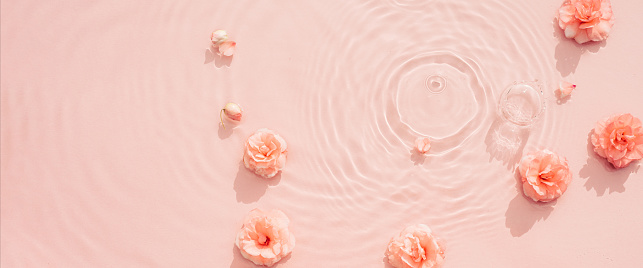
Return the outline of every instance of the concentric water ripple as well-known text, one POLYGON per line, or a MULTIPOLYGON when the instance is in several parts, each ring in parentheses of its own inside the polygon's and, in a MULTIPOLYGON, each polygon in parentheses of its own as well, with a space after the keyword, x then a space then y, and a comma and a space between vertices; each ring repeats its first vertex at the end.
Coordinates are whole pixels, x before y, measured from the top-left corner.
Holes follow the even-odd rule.
MULTIPOLYGON (((454 239, 476 236, 485 237, 494 225, 503 223, 503 214, 488 211, 504 211, 506 204, 498 200, 513 198, 515 179, 504 157, 519 158, 519 149, 509 155, 490 149, 487 137, 496 133, 497 99, 503 89, 514 81, 538 79, 551 84, 554 76, 547 52, 532 42, 547 35, 546 31, 525 31, 538 26, 524 13, 527 8, 500 1, 465 2, 457 1, 433 1, 426 3, 400 3, 365 1, 358 4, 343 4, 328 18, 341 24, 341 28, 330 28, 324 34, 333 37, 332 42, 319 43, 311 52, 314 58, 307 71, 311 84, 305 89, 311 93, 298 104, 306 111, 302 120, 309 121, 315 142, 311 145, 319 151, 333 151, 309 160, 311 165, 321 167, 329 184, 318 192, 331 210, 363 224, 363 217, 351 217, 354 210, 376 215, 383 209, 389 217, 377 219, 377 225, 396 226, 403 222, 426 222, 445 232, 454 239), (413 140, 419 136, 429 136, 434 141, 429 157, 415 157, 411 151, 413 140), (474 234, 467 230, 477 230, 474 234)), ((542 121, 528 132, 533 137, 539 137, 551 119, 545 115, 542 121)), ((534 142, 538 139, 523 138, 519 142, 534 142)))
POLYGON ((16 80, 8 99, 11 111, 26 113, 8 133, 25 147, 11 147, 20 166, 9 166, 15 174, 25 174, 27 178, 15 178, 18 191, 8 191, 10 200, 35 209, 14 214, 8 233, 30 230, 23 238, 42 260, 73 259, 61 267, 117 262, 150 266, 202 266, 204 262, 239 268, 248 263, 233 248, 234 236, 246 212, 255 207, 278 208, 290 215, 298 241, 296 252, 283 267, 295 267, 321 260, 326 267, 381 266, 384 248, 391 236, 410 223, 427 223, 448 242, 454 261, 470 252, 458 245, 485 246, 504 228, 507 202, 516 195, 512 160, 525 148, 556 146, 560 120, 548 111, 528 132, 528 137, 506 137, 496 112, 497 96, 513 81, 539 79, 548 89, 557 84, 551 52, 538 43, 550 36, 550 21, 538 22, 527 4, 504 0, 463 1, 437 0, 280 1, 244 1, 165 2, 138 4, 112 2, 68 3, 60 10, 52 4, 31 2, 6 14, 25 14, 25 20, 3 21, 3 29, 9 29, 14 36, 3 39, 3 50, 9 46, 8 62, 21 71, 32 76, 16 80), (268 127, 283 135, 289 145, 289 160, 283 172, 274 180, 263 180, 248 172, 240 162, 244 140, 257 128, 268 127), (238 44, 237 54, 226 62, 211 54, 208 36, 211 30, 224 28, 238 44), (242 104, 247 121, 232 131, 218 127, 218 109, 229 100, 242 104), (412 144, 419 135, 431 137, 433 148, 426 157, 412 152, 412 144), (198 263, 176 263, 185 259, 167 257, 178 251, 198 263), (510 155, 500 151, 509 146, 515 149, 510 155), (501 139, 513 144, 494 146, 501 139), (57 219, 40 226, 41 219, 57 219), (51 232, 51 241, 40 240, 51 232), (40 107, 24 112, 22 107, 40 107), (47 193, 31 201, 36 193, 47 193))
POLYGON ((476 64, 470 60, 466 60, 452 53, 446 52, 436 52, 419 55, 407 61, 397 69, 393 71, 389 81, 389 90, 394 90, 396 99, 395 106, 400 116, 400 121, 419 136, 431 137, 432 143, 432 153, 440 154, 442 152, 455 149, 480 127, 487 114, 490 98, 479 77, 476 64))

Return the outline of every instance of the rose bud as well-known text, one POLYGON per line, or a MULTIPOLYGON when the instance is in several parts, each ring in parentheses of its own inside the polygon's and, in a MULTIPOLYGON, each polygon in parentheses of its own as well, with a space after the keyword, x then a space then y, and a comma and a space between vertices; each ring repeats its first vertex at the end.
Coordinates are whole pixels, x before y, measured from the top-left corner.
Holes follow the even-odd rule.
POLYGON ((222 43, 228 39, 228 36, 226 31, 224 30, 217 30, 213 32, 212 31, 211 38, 212 44, 216 46, 220 45, 222 43))
POLYGON ((237 104, 235 103, 228 103, 223 107, 225 108, 221 109, 220 114, 221 123, 225 130, 224 117, 225 114, 225 118, 231 121, 237 123, 241 121, 243 109, 237 104))

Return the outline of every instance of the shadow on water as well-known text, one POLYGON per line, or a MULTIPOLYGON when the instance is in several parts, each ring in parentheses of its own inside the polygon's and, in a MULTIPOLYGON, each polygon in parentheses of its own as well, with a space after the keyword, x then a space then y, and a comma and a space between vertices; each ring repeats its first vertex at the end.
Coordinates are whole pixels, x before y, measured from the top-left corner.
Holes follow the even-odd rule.
POLYGON ((572 39, 566 38, 563 31, 558 25, 558 21, 555 17, 552 23, 553 29, 553 36, 558 39, 558 43, 555 49, 556 68, 563 77, 567 76, 575 72, 582 54, 586 51, 594 53, 598 52, 601 48, 606 46, 606 41, 597 42, 591 41, 583 44, 579 44, 572 39))
POLYGON ((219 122, 218 136, 221 140, 225 139, 231 136, 233 132, 233 127, 222 127, 224 126, 220 123, 219 122))
POLYGON ((505 215, 506 219, 505 226, 509 229, 512 236, 519 237, 523 235, 533 227, 535 223, 541 220, 546 220, 550 214, 552 212, 557 201, 556 200, 545 203, 532 201, 532 200, 523 194, 521 178, 518 171, 516 170, 515 175, 516 187, 519 193, 510 202, 505 215))
POLYGON ((214 61, 216 68, 220 68, 224 66, 229 67, 231 64, 233 56, 228 57, 220 55, 220 53, 212 46, 211 46, 207 49, 205 49, 204 62, 205 65, 214 61))
POLYGON ((426 161, 427 157, 426 155, 419 152, 413 148, 410 151, 410 158, 414 165, 422 165, 426 161))
POLYGON ((246 259, 241 255, 240 250, 235 246, 237 245, 233 245, 233 260, 231 264, 230 263, 230 268, 246 268, 257 267, 252 262, 246 259))
POLYGON ((592 129, 588 134, 587 147, 588 156, 587 163, 582 168, 579 173, 579 176, 584 179, 587 179, 584 185, 588 191, 594 189, 597 196, 602 196, 607 192, 611 193, 616 192, 622 193, 626 190, 624 184, 632 173, 637 173, 640 167, 638 161, 634 161, 624 168, 618 169, 614 168, 607 160, 601 157, 594 152, 594 148, 591 142, 592 129))
POLYGON ((269 186, 277 185, 281 179, 281 172, 269 179, 265 179, 255 174, 244 166, 243 162, 240 162, 237 175, 235 179, 233 187, 236 193, 236 198, 238 202, 241 202, 246 204, 258 201, 265 193, 269 186))
POLYGON ((516 126, 500 118, 497 118, 490 127, 485 138, 486 150, 490 155, 489 162, 493 159, 500 161, 510 169, 516 165, 520 159, 524 147, 529 137, 529 129, 516 126))

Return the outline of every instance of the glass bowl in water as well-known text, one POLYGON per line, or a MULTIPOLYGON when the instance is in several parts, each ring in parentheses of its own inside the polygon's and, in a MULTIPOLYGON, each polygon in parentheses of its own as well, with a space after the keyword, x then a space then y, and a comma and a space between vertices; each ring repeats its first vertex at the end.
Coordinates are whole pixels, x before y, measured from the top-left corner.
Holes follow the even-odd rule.
POLYGON ((523 81, 519 82, 515 82, 506 89, 502 94, 499 101, 499 112, 501 117, 514 124, 523 127, 529 127, 540 118, 544 111, 545 107, 543 93, 541 84, 536 81, 523 81))

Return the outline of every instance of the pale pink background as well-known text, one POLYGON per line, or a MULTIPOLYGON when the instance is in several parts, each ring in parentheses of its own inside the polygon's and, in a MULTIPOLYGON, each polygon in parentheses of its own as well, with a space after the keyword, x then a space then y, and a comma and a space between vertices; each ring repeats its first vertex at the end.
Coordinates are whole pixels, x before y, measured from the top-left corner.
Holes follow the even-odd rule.
MULTIPOLYGON (((383 257, 388 239, 410 224, 425 223, 447 242, 446 267, 640 267, 643 239, 643 172, 638 161, 623 170, 614 170, 588 148, 588 134, 597 120, 625 111, 643 119, 642 1, 613 1, 616 24, 607 42, 578 45, 561 37, 554 20, 560 0, 406 1, 402 0, 272 1, 267 0, 213 1, 5 1, 1 1, 1 192, 0 267, 253 267, 232 245, 246 213, 254 208, 280 208, 290 217, 297 244, 292 255, 277 267, 387 267, 383 257), (410 58, 435 51, 450 51, 475 62, 487 96, 483 115, 464 143, 448 148, 435 145, 441 153, 422 158, 410 153, 418 129, 434 125, 407 125, 398 113, 426 112, 426 106, 395 102, 396 81, 392 74, 410 58), (529 131, 521 134, 518 152, 498 150, 493 137, 504 124, 494 115, 498 96, 512 80, 542 80, 548 106, 542 120, 529 131), (545 206, 531 202, 520 193, 513 169, 522 152, 548 147, 567 157, 575 179, 559 201, 545 206), (290 154, 285 170, 277 178, 267 181, 252 175, 240 163, 244 141, 256 128, 271 127, 288 141, 290 154), (209 46, 209 32, 224 28, 239 45, 233 59, 218 58, 209 46), (224 130, 218 125, 219 110, 228 101, 239 102, 245 110, 245 120, 238 128, 224 130), (569 102, 557 103, 551 92, 561 78, 579 85, 569 102)), ((473 104, 464 99, 447 99, 449 110, 473 104)), ((414 78, 413 70, 402 69, 403 77, 414 78)))

